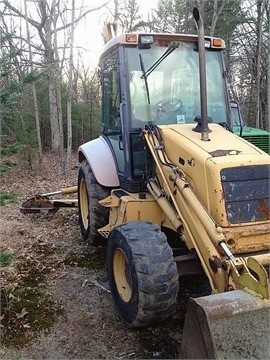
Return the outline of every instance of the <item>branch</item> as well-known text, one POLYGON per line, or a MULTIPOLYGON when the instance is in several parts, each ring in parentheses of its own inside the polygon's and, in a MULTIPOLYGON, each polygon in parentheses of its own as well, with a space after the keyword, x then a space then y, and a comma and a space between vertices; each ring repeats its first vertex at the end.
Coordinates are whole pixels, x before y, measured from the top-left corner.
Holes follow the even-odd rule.
MULTIPOLYGON (((96 11, 102 8, 108 4, 109 2, 108 0, 106 3, 102 4, 102 5, 92 9, 90 9, 86 11, 82 14, 76 19, 75 18, 74 24, 76 24, 78 22, 85 16, 89 13, 95 11, 96 11)), ((57 28, 56 31, 59 31, 64 29, 70 26, 71 24, 71 22, 67 24, 62 26, 62 27, 57 28)))
MULTIPOLYGON (((3 1, 3 3, 11 10, 16 14, 21 17, 24 18, 25 18, 25 15, 21 13, 18 9, 12 6, 9 2, 10 1, 4 0, 3 1)), ((28 22, 36 28, 39 29, 41 25, 42 24, 40 24, 32 19, 28 17, 27 18, 28 22)))
MULTIPOLYGON (((75 23, 79 22, 81 19, 89 13, 95 11, 96 11, 106 6, 109 2, 110 1, 108 1, 103 4, 97 7, 90 9, 86 11, 77 18, 74 22, 75 23)), ((21 17, 25 19, 25 15, 21 13, 18 9, 11 5, 9 1, 7 0, 2 0, 5 5, 16 14, 21 17)), ((28 22, 33 26, 40 31, 44 25, 44 19, 46 19, 46 17, 43 17, 43 21, 40 23, 39 23, 35 21, 31 18, 27 17, 28 22)), ((70 26, 72 24, 70 23, 67 24, 62 26, 56 29, 57 32, 66 28, 70 26)))
POLYGON ((214 36, 214 34, 216 26, 217 21, 220 15, 221 14, 224 7, 224 0, 223 1, 219 9, 218 10, 217 0, 215 0, 213 7, 214 5, 212 20, 210 35, 210 36, 214 36))

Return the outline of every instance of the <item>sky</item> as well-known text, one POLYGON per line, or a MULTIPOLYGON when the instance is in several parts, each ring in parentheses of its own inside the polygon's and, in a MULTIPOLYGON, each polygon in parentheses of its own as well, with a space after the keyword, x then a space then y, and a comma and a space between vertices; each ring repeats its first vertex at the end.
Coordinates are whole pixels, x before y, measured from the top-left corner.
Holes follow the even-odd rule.
MULTIPOLYGON (((88 13, 84 18, 80 19, 75 29, 74 38, 74 57, 75 67, 77 61, 83 62, 84 68, 92 70, 97 66, 100 54, 104 45, 103 39, 101 34, 104 20, 110 20, 111 15, 108 9, 104 7, 102 9, 88 13)), ((137 0, 137 4, 139 5, 139 10, 145 20, 147 19, 148 13, 157 6, 158 0, 137 0)), ((79 0, 74 3, 78 10, 82 3, 85 9, 94 9, 104 4, 109 0, 79 0)), ((27 10, 28 16, 35 20, 39 21, 40 19, 36 12, 36 7, 33 0, 27 0, 27 10)), ((12 17, 12 27, 17 24, 17 31, 26 31, 25 23, 23 21, 19 21, 16 17, 12 17), (18 29, 22 26, 21 30, 18 29)), ((24 13, 24 4, 23 0, 10 0, 10 3, 24 13)), ((114 1, 110 0, 107 6, 113 9, 114 1)), ((59 32, 59 45, 61 42, 61 35, 59 32)), ((47 0, 49 5, 52 0, 47 0)), ((0 2, 0 11, 1 9, 1 0, 0 2)), ((68 50, 65 55, 68 56, 68 50)), ((33 28, 29 30, 33 31, 33 28)))
MULTIPOLYGON (((110 18, 109 11, 104 8, 100 10, 92 12, 87 15, 85 19, 82 19, 76 28, 75 33, 75 43, 78 47, 78 50, 81 54, 82 60, 84 63, 85 67, 93 68, 97 65, 100 54, 104 44, 103 39, 101 34, 103 21, 110 18)), ((146 19, 149 11, 157 6, 158 0, 137 0, 142 16, 146 19)), ((106 2, 106 0, 85 0, 90 8, 95 8, 101 4, 106 2)), ((113 1, 110 1, 109 5, 113 5, 113 1)))

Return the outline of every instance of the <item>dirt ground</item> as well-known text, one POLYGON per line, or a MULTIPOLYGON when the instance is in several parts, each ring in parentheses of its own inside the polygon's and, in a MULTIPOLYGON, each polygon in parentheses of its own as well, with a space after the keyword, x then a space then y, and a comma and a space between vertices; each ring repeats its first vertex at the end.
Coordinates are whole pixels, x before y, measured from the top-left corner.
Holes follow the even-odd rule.
POLYGON ((76 154, 73 154, 73 164, 71 173, 67 176, 61 176, 56 161, 50 153, 44 159, 44 173, 27 168, 16 155, 12 159, 13 165, 1 177, 1 190, 9 193, 16 192, 16 197, 1 207, 0 232, 0 252, 10 255, 9 264, 1 267, 1 341, 0 358, 5 360, 56 359, 170 359, 177 358, 181 336, 183 317, 176 314, 173 318, 158 326, 144 329, 130 329, 122 324, 114 308, 109 290, 104 263, 104 248, 89 248, 81 239, 79 230, 77 208, 63 208, 54 214, 49 214, 45 211, 35 214, 23 214, 20 210, 22 202, 34 195, 57 190, 70 186, 76 185, 78 168, 76 154))

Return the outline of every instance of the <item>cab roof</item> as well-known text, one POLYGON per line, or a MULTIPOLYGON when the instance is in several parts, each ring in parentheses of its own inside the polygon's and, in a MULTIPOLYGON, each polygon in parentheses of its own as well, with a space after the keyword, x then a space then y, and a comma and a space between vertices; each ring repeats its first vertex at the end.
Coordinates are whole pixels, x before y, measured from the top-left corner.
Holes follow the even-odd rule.
MULTIPOLYGON (((102 51, 101 56, 111 49, 117 46, 122 45, 137 46, 141 44, 141 39, 148 36, 153 38, 153 43, 158 46, 169 46, 170 42, 174 41, 187 42, 198 42, 198 35, 190 34, 181 34, 159 33, 124 33, 113 38, 106 43, 102 51)), ((214 48, 218 50, 221 50, 225 48, 225 42, 221 38, 205 36, 206 48, 214 48)))

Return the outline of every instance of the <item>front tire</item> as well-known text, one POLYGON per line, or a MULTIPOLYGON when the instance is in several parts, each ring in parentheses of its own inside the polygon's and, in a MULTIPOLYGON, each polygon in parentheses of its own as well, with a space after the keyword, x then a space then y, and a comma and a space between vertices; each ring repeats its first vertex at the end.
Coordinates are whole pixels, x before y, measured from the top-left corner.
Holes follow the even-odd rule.
POLYGON ((85 159, 81 164, 78 176, 78 199, 79 217, 79 221, 82 237, 91 245, 97 246, 105 244, 105 240, 99 233, 97 230, 108 224, 109 218, 109 209, 102 206, 99 202, 99 200, 103 199, 110 195, 111 189, 103 186, 98 183, 88 162, 85 159))
POLYGON ((172 250, 168 244, 165 234, 161 232, 158 226, 149 222, 129 222, 115 227, 108 238, 106 261, 109 283, 114 303, 117 311, 125 324, 132 327, 137 327, 150 326, 162 322, 173 314, 176 309, 178 291, 179 287, 177 266, 173 259, 173 255, 172 250))

